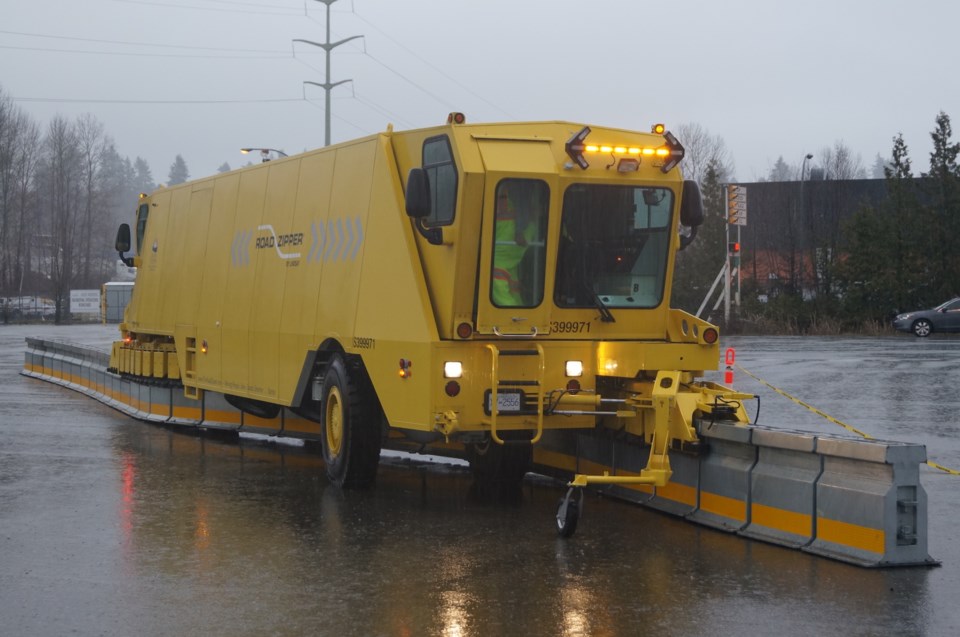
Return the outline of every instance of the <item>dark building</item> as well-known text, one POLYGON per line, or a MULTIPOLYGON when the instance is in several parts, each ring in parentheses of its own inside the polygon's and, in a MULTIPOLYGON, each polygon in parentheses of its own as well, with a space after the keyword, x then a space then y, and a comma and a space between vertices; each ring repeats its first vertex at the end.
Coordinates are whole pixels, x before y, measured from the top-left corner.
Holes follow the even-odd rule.
MULTIPOLYGON (((740 227, 741 253, 741 275, 745 287, 754 283, 759 294, 776 294, 782 291, 801 292, 809 299, 819 289, 828 289, 829 265, 841 256, 841 235, 844 223, 864 206, 878 207, 888 198, 887 182, 883 179, 835 180, 813 179, 804 181, 740 183, 747 191, 747 225, 740 227)), ((735 233, 736 226, 731 226, 731 233, 735 233)))

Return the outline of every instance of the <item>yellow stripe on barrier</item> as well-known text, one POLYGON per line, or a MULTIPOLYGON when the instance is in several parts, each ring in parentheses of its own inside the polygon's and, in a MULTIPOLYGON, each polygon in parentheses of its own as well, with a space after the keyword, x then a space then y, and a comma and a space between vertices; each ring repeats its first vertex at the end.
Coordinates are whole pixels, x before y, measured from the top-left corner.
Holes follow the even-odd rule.
POLYGON ((754 502, 751 506, 751 523, 796 535, 809 537, 813 528, 812 515, 764 505, 754 502))
POLYGON ((883 529, 878 529, 822 518, 818 519, 817 537, 821 540, 883 555, 885 551, 885 534, 883 529))
POLYGON ((673 501, 693 507, 697 506, 697 488, 671 481, 662 487, 657 487, 656 492, 656 496, 664 499, 673 501))
POLYGON ((704 511, 717 515, 742 522, 746 522, 746 502, 733 498, 701 490, 700 497, 700 508, 704 511))
MULTIPOLYGON (((774 386, 737 364, 736 367, 755 380, 788 399, 804 407, 827 420, 844 428, 866 439, 873 439, 873 437, 862 431, 828 415, 816 408, 774 386)), ((943 466, 929 460, 925 463, 931 467, 952 475, 960 476, 960 472, 943 466)))

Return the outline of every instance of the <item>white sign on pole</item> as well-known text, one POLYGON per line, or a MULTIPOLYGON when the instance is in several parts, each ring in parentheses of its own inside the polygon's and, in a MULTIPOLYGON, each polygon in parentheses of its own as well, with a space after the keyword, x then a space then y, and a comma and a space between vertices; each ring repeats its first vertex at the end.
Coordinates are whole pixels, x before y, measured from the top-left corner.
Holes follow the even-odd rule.
POLYGON ((731 184, 727 186, 727 213, 728 223, 734 225, 745 226, 747 217, 747 187, 731 184))
POLYGON ((100 311, 100 290, 94 289, 90 290, 71 290, 70 295, 70 312, 76 314, 98 314, 100 311))

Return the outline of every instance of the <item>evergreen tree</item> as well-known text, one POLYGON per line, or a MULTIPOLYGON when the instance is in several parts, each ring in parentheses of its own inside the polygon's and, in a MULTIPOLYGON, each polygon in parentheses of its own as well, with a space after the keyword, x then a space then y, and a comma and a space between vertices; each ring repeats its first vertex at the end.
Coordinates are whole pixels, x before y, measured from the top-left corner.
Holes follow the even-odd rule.
POLYGON ((115 229, 118 224, 124 222, 129 222, 137 200, 137 193, 132 186, 134 179, 134 169, 129 159, 120 156, 117 152, 115 147, 112 143, 105 149, 103 162, 105 179, 104 187, 105 195, 105 213, 109 226, 115 229))
POLYGON ((888 264, 893 245, 891 228, 886 222, 886 215, 880 210, 870 207, 863 207, 845 224, 844 231, 845 258, 837 268, 837 283, 842 294, 844 314, 852 326, 856 326, 868 321, 884 321, 895 308, 893 285, 894 271, 888 264))
POLYGON ((186 182, 189 178, 189 172, 185 161, 182 156, 178 154, 170 168, 168 179, 168 185, 174 185, 186 182))
POLYGON ((671 306, 695 313, 704 299, 725 260, 725 223, 724 189, 717 162, 711 161, 707 165, 701 189, 704 207, 704 222, 697 230, 697 235, 693 242, 677 256, 671 300, 671 306))
POLYGON ((133 181, 132 185, 136 194, 143 193, 151 193, 156 187, 156 183, 153 179, 151 170, 148 163, 142 158, 137 156, 133 164, 133 181))
POLYGON ((907 148, 902 135, 895 136, 891 162, 884 170, 887 185, 888 199, 885 205, 888 212, 884 221, 893 232, 892 255, 885 268, 893 270, 892 295, 893 306, 898 311, 904 311, 917 306, 921 300, 917 295, 922 282, 917 278, 924 268, 920 265, 924 259, 922 243, 923 236, 918 219, 920 212, 915 183, 907 148))
POLYGON ((795 180, 795 168, 788 165, 784 160, 782 154, 772 167, 768 176, 768 181, 773 182, 782 182, 795 180))
POLYGON ((925 305, 932 305, 960 293, 960 258, 957 254, 955 239, 960 236, 960 172, 957 161, 960 150, 960 143, 951 142, 952 131, 949 116, 941 110, 936 119, 936 129, 931 133, 934 149, 930 156, 930 172, 925 174, 924 187, 929 203, 924 221, 927 231, 926 255, 929 255, 926 286, 930 293, 925 299, 925 305))
POLYGON ((218 173, 223 173, 228 172, 232 169, 231 168, 228 162, 225 162, 217 169, 218 173))
POLYGON ((884 179, 886 168, 890 165, 890 161, 885 159, 878 153, 871 168, 871 178, 876 179, 884 179))
POLYGON ((843 293, 843 304, 846 316, 854 325, 867 321, 885 321, 897 312, 921 306, 925 276, 924 233, 919 222, 921 215, 907 147, 901 133, 893 139, 892 158, 884 168, 888 198, 879 208, 862 208, 843 228, 845 258, 838 268, 838 282, 843 293))

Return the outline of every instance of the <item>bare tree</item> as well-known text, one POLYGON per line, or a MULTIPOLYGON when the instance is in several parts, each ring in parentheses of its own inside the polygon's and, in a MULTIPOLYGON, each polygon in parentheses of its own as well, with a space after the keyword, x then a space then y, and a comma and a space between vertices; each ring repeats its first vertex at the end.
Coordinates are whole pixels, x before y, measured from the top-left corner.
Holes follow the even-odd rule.
POLYGON ((22 111, 19 115, 18 135, 15 143, 14 200, 14 210, 16 218, 16 240, 13 277, 12 283, 16 285, 17 296, 23 296, 25 279, 32 269, 34 239, 38 234, 37 173, 41 152, 41 133, 39 127, 22 111))
POLYGON ((805 208, 807 224, 809 256, 812 265, 811 284, 819 296, 827 297, 834 293, 834 273, 837 264, 839 240, 841 233, 841 216, 843 211, 851 208, 849 188, 846 182, 856 179, 866 179, 866 173, 861 158, 838 139, 832 148, 823 148, 818 154, 819 164, 823 172, 823 183, 817 199, 809 201, 805 208))
POLYGON ((12 259, 11 241, 13 220, 12 200, 14 195, 13 190, 13 182, 16 129, 14 125, 15 117, 15 108, 13 102, 0 91, 0 289, 8 287, 13 264, 12 259))
POLYGON ((79 204, 82 200, 79 142, 76 127, 61 116, 55 116, 50 122, 44 141, 44 155, 42 165, 41 200, 46 232, 44 239, 45 258, 48 262, 50 282, 56 310, 55 319, 59 324, 66 316, 67 312, 64 305, 75 276, 77 245, 77 225, 82 213, 79 204))
POLYGON ((866 174, 860 154, 855 155, 851 149, 844 144, 842 140, 837 140, 832 148, 826 147, 819 152, 818 158, 820 167, 824 170, 824 178, 828 180, 839 180, 866 179, 866 174))
POLYGON ((44 131, 0 89, 0 296, 51 296, 56 304, 56 321, 67 317, 66 299, 70 288, 77 285, 93 287, 109 279, 113 272, 112 227, 120 218, 127 219, 136 202, 136 193, 151 191, 155 186, 146 162, 138 157, 136 165, 119 155, 101 123, 91 115, 85 115, 72 122, 60 116, 55 117, 44 131))
POLYGON ((84 114, 78 118, 75 129, 79 161, 80 178, 82 185, 82 201, 80 208, 78 247, 79 276, 82 286, 90 285, 93 280, 92 271, 94 256, 92 236, 102 236, 104 231, 102 209, 104 204, 103 189, 103 163, 106 150, 112 142, 105 134, 103 124, 90 114, 84 114))
POLYGON ((16 290, 18 297, 22 292, 25 271, 29 271, 29 263, 24 263, 29 257, 29 250, 25 250, 27 236, 31 236, 27 223, 33 210, 33 172, 37 147, 39 132, 28 116, 0 91, 0 290, 7 295, 16 290))
POLYGON ((724 141, 721 137, 712 135, 704 128, 699 123, 678 125, 675 135, 685 149, 685 155, 682 165, 683 174, 685 179, 696 180, 699 184, 705 179, 708 166, 712 166, 720 182, 727 182, 733 173, 734 165, 724 141))

